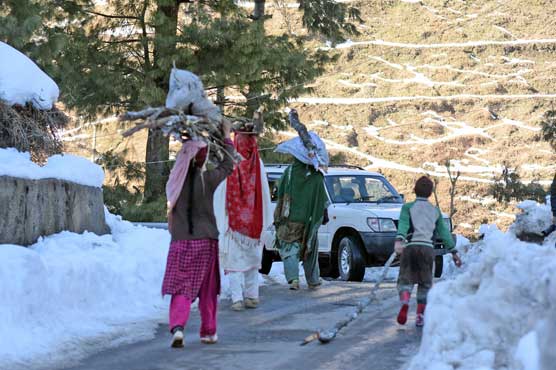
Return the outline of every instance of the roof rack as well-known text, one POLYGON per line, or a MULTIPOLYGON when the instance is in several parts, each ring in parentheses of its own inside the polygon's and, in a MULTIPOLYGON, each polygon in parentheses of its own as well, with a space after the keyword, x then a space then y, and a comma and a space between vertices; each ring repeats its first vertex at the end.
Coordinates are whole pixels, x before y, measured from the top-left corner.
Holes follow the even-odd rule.
POLYGON ((336 164, 332 165, 329 165, 329 168, 348 168, 361 170, 365 170, 365 169, 361 167, 356 165, 342 164, 336 164))
MULTIPOLYGON (((365 170, 365 169, 359 166, 346 164, 332 164, 334 165, 329 165, 329 168, 347 168, 361 170, 365 170)), ((264 165, 267 167, 286 167, 290 165, 289 163, 265 163, 264 165)))

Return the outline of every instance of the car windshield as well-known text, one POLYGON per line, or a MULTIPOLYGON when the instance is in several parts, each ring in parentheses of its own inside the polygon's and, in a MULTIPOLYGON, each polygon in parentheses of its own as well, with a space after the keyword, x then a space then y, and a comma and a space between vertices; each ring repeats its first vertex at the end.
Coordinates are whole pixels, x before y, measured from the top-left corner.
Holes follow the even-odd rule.
POLYGON ((333 203, 403 203, 403 199, 386 179, 380 176, 364 175, 329 175, 325 177, 326 187, 333 203))

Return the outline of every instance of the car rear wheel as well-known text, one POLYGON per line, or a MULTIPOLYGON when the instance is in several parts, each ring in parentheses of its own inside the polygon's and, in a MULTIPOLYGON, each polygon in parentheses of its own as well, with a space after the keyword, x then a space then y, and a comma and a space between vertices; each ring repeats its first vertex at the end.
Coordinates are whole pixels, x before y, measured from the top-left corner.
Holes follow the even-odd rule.
POLYGON ((341 279, 347 281, 362 281, 364 277, 366 264, 360 241, 354 236, 345 236, 340 239, 338 247, 338 267, 341 279))
POLYGON ((266 250, 266 248, 263 248, 263 253, 261 263, 261 268, 259 269, 259 273, 263 274, 268 275, 271 270, 274 259, 272 253, 266 250))

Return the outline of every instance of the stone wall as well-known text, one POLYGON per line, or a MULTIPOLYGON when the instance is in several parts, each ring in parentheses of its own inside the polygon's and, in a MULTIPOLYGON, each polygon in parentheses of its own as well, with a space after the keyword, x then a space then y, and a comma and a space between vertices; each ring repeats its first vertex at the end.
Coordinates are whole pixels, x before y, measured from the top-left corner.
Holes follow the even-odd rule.
POLYGON ((39 237, 57 233, 64 230, 80 233, 88 231, 98 234, 110 233, 105 221, 102 190, 98 188, 82 185, 63 180, 51 179, 32 180, 0 175, 0 244, 14 244, 27 246, 36 242, 39 237))

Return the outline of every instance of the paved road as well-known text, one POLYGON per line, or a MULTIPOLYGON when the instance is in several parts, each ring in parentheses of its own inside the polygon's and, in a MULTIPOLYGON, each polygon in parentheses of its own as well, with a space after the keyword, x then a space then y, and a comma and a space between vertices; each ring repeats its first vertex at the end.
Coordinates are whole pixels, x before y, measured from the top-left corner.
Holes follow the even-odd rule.
POLYGON ((186 332, 186 343, 183 349, 169 349, 170 337, 166 325, 161 323, 154 339, 107 350, 86 359, 70 370, 175 370, 180 369, 211 370, 299 370, 303 369, 320 370, 351 370, 356 369, 375 370, 394 370, 403 369, 406 363, 417 350, 421 332, 413 326, 398 327, 394 319, 398 306, 397 298, 392 284, 387 285, 378 293, 382 303, 371 307, 329 344, 312 343, 306 346, 299 346, 300 341, 316 328, 327 328, 354 310, 354 306, 370 289, 371 283, 353 283, 334 281, 328 282, 318 291, 291 291, 279 284, 272 284, 261 288, 262 304, 260 308, 237 313, 230 310, 228 302, 222 302, 219 313, 219 343, 213 346, 200 344, 198 339, 199 317, 197 311, 192 314, 186 332))

